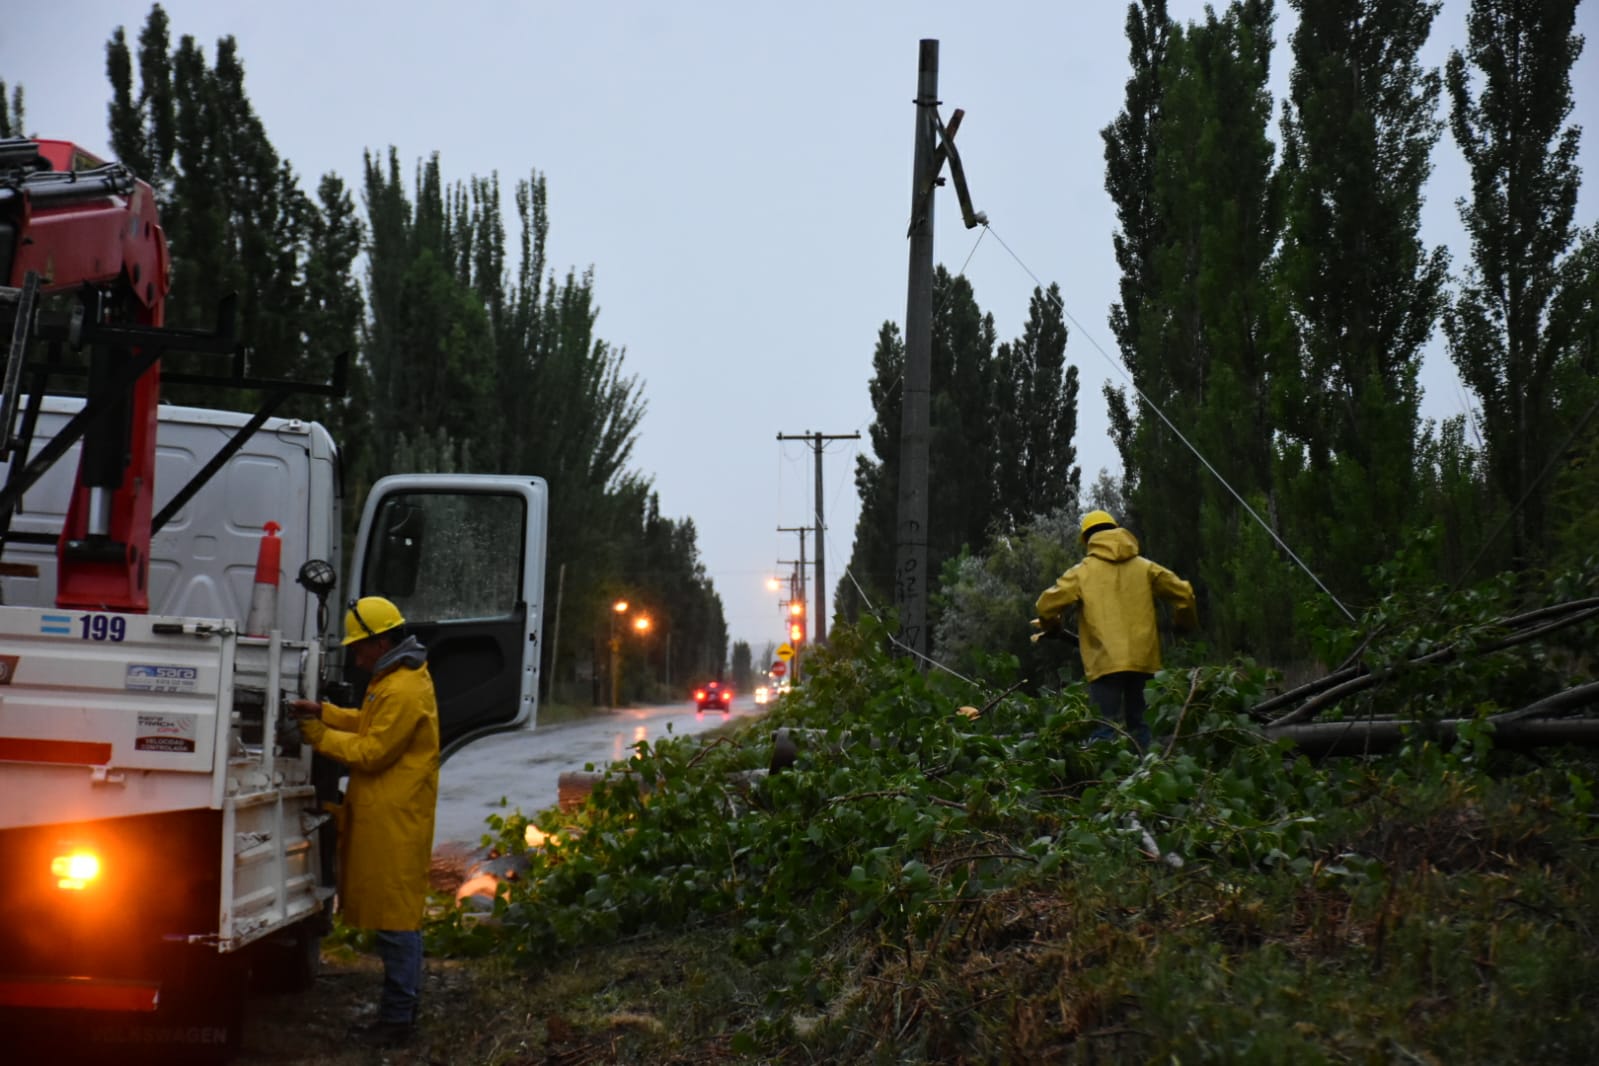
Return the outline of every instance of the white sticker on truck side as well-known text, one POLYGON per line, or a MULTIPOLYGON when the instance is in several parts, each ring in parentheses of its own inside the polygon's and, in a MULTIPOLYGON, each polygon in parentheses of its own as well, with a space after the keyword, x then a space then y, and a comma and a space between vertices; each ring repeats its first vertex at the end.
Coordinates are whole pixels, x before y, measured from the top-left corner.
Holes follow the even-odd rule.
POLYGON ((198 678, 198 668, 182 666, 151 664, 129 664, 126 669, 124 688, 128 690, 177 693, 192 692, 196 690, 198 678))
POLYGON ((184 714, 139 713, 136 727, 135 750, 177 753, 193 753, 196 749, 196 716, 184 714))

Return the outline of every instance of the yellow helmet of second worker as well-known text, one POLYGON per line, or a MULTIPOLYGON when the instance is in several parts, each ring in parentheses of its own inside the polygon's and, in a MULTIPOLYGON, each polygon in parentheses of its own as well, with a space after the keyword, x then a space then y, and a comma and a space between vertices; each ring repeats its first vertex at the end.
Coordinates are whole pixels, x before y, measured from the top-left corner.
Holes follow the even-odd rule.
POLYGON ((345 619, 343 645, 348 645, 383 634, 404 625, 405 619, 396 605, 385 597, 369 596, 349 601, 345 619))
POLYGON ((1098 527, 1114 527, 1118 525, 1115 519, 1109 512, 1102 510, 1093 510, 1082 516, 1080 527, 1080 538, 1085 545, 1091 531, 1098 527))

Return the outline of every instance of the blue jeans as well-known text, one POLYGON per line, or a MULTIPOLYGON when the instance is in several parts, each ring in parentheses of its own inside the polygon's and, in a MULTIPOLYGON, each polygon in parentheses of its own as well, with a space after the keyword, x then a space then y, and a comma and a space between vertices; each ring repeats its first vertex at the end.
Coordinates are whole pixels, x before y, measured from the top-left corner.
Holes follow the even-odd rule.
POLYGON ((384 978, 379 1005, 378 1021, 385 1023, 413 1024, 417 1017, 423 971, 423 942, 420 930, 397 931, 377 930, 376 935, 377 950, 384 967, 384 978))
POLYGON ((1108 722, 1123 721, 1127 732, 1142 750, 1148 750, 1152 736, 1145 720, 1146 704, 1144 686, 1152 675, 1131 671, 1107 674, 1089 683, 1090 695, 1104 721, 1090 736, 1090 740, 1114 739, 1118 734, 1108 722))

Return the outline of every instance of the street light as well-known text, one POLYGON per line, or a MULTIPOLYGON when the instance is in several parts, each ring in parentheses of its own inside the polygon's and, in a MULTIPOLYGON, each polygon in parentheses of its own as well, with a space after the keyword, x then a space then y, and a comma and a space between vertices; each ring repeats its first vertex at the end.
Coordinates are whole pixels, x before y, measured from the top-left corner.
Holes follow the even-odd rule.
POLYGON ((621 640, 616 627, 616 619, 628 610, 629 604, 624 600, 619 599, 612 604, 612 608, 609 643, 610 659, 611 692, 610 707, 614 709, 619 705, 619 667, 621 640))

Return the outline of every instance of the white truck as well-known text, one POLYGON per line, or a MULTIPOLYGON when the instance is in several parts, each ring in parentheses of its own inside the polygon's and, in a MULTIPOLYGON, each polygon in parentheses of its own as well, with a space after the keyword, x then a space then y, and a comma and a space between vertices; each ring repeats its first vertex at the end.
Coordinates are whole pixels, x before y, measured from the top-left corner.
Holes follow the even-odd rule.
POLYGON ((343 363, 329 386, 251 378, 224 300, 213 332, 164 326, 169 261, 150 186, 68 142, 0 139, 0 346, 0 472, 0 916, 0 1062, 48 1061, 87 1042, 110 1059, 157 1047, 158 1061, 222 1058, 238 1043, 246 979, 290 987, 311 976, 334 889, 332 822, 322 807, 337 796, 339 769, 306 748, 281 712, 285 699, 318 696, 342 667, 336 632, 346 596, 380 594, 396 601, 429 651, 446 752, 482 733, 532 724, 537 716, 547 488, 539 477, 403 476, 380 480, 366 498, 347 588, 341 593, 341 488, 337 448, 321 425, 271 416, 295 392, 339 393, 343 363), (162 380, 246 388, 262 399, 254 415, 160 404, 162 380), (233 376, 186 372, 174 353, 232 357, 233 376), (64 377, 78 398, 51 395, 64 377))
MULTIPOLYGON (((150 613, 144 615, 54 608, 55 550, 25 542, 6 551, 0 587, 0 865, 0 1006, 27 1010, 33 1027, 52 1020, 108 1050, 122 1044, 222 1052, 237 1041, 245 978, 289 988, 310 979, 332 896, 331 824, 322 809, 333 783, 279 712, 284 698, 317 696, 345 603, 332 589, 323 601, 294 577, 302 562, 339 560, 340 503, 337 454, 328 433, 316 423, 270 419, 150 541, 150 613), (264 527, 269 521, 282 526, 275 615, 263 636, 246 636, 264 527)), ((428 648, 447 751, 482 733, 532 724, 537 706, 546 486, 536 477, 408 475, 383 479, 370 491, 362 517, 351 590, 393 598, 428 648)), ((244 414, 163 405, 157 441, 157 508, 245 423, 244 414)), ((20 533, 59 531, 77 462, 71 450, 26 496, 13 524, 20 533)), ((37 436, 46 441, 82 404, 52 398, 44 403, 37 436)))

